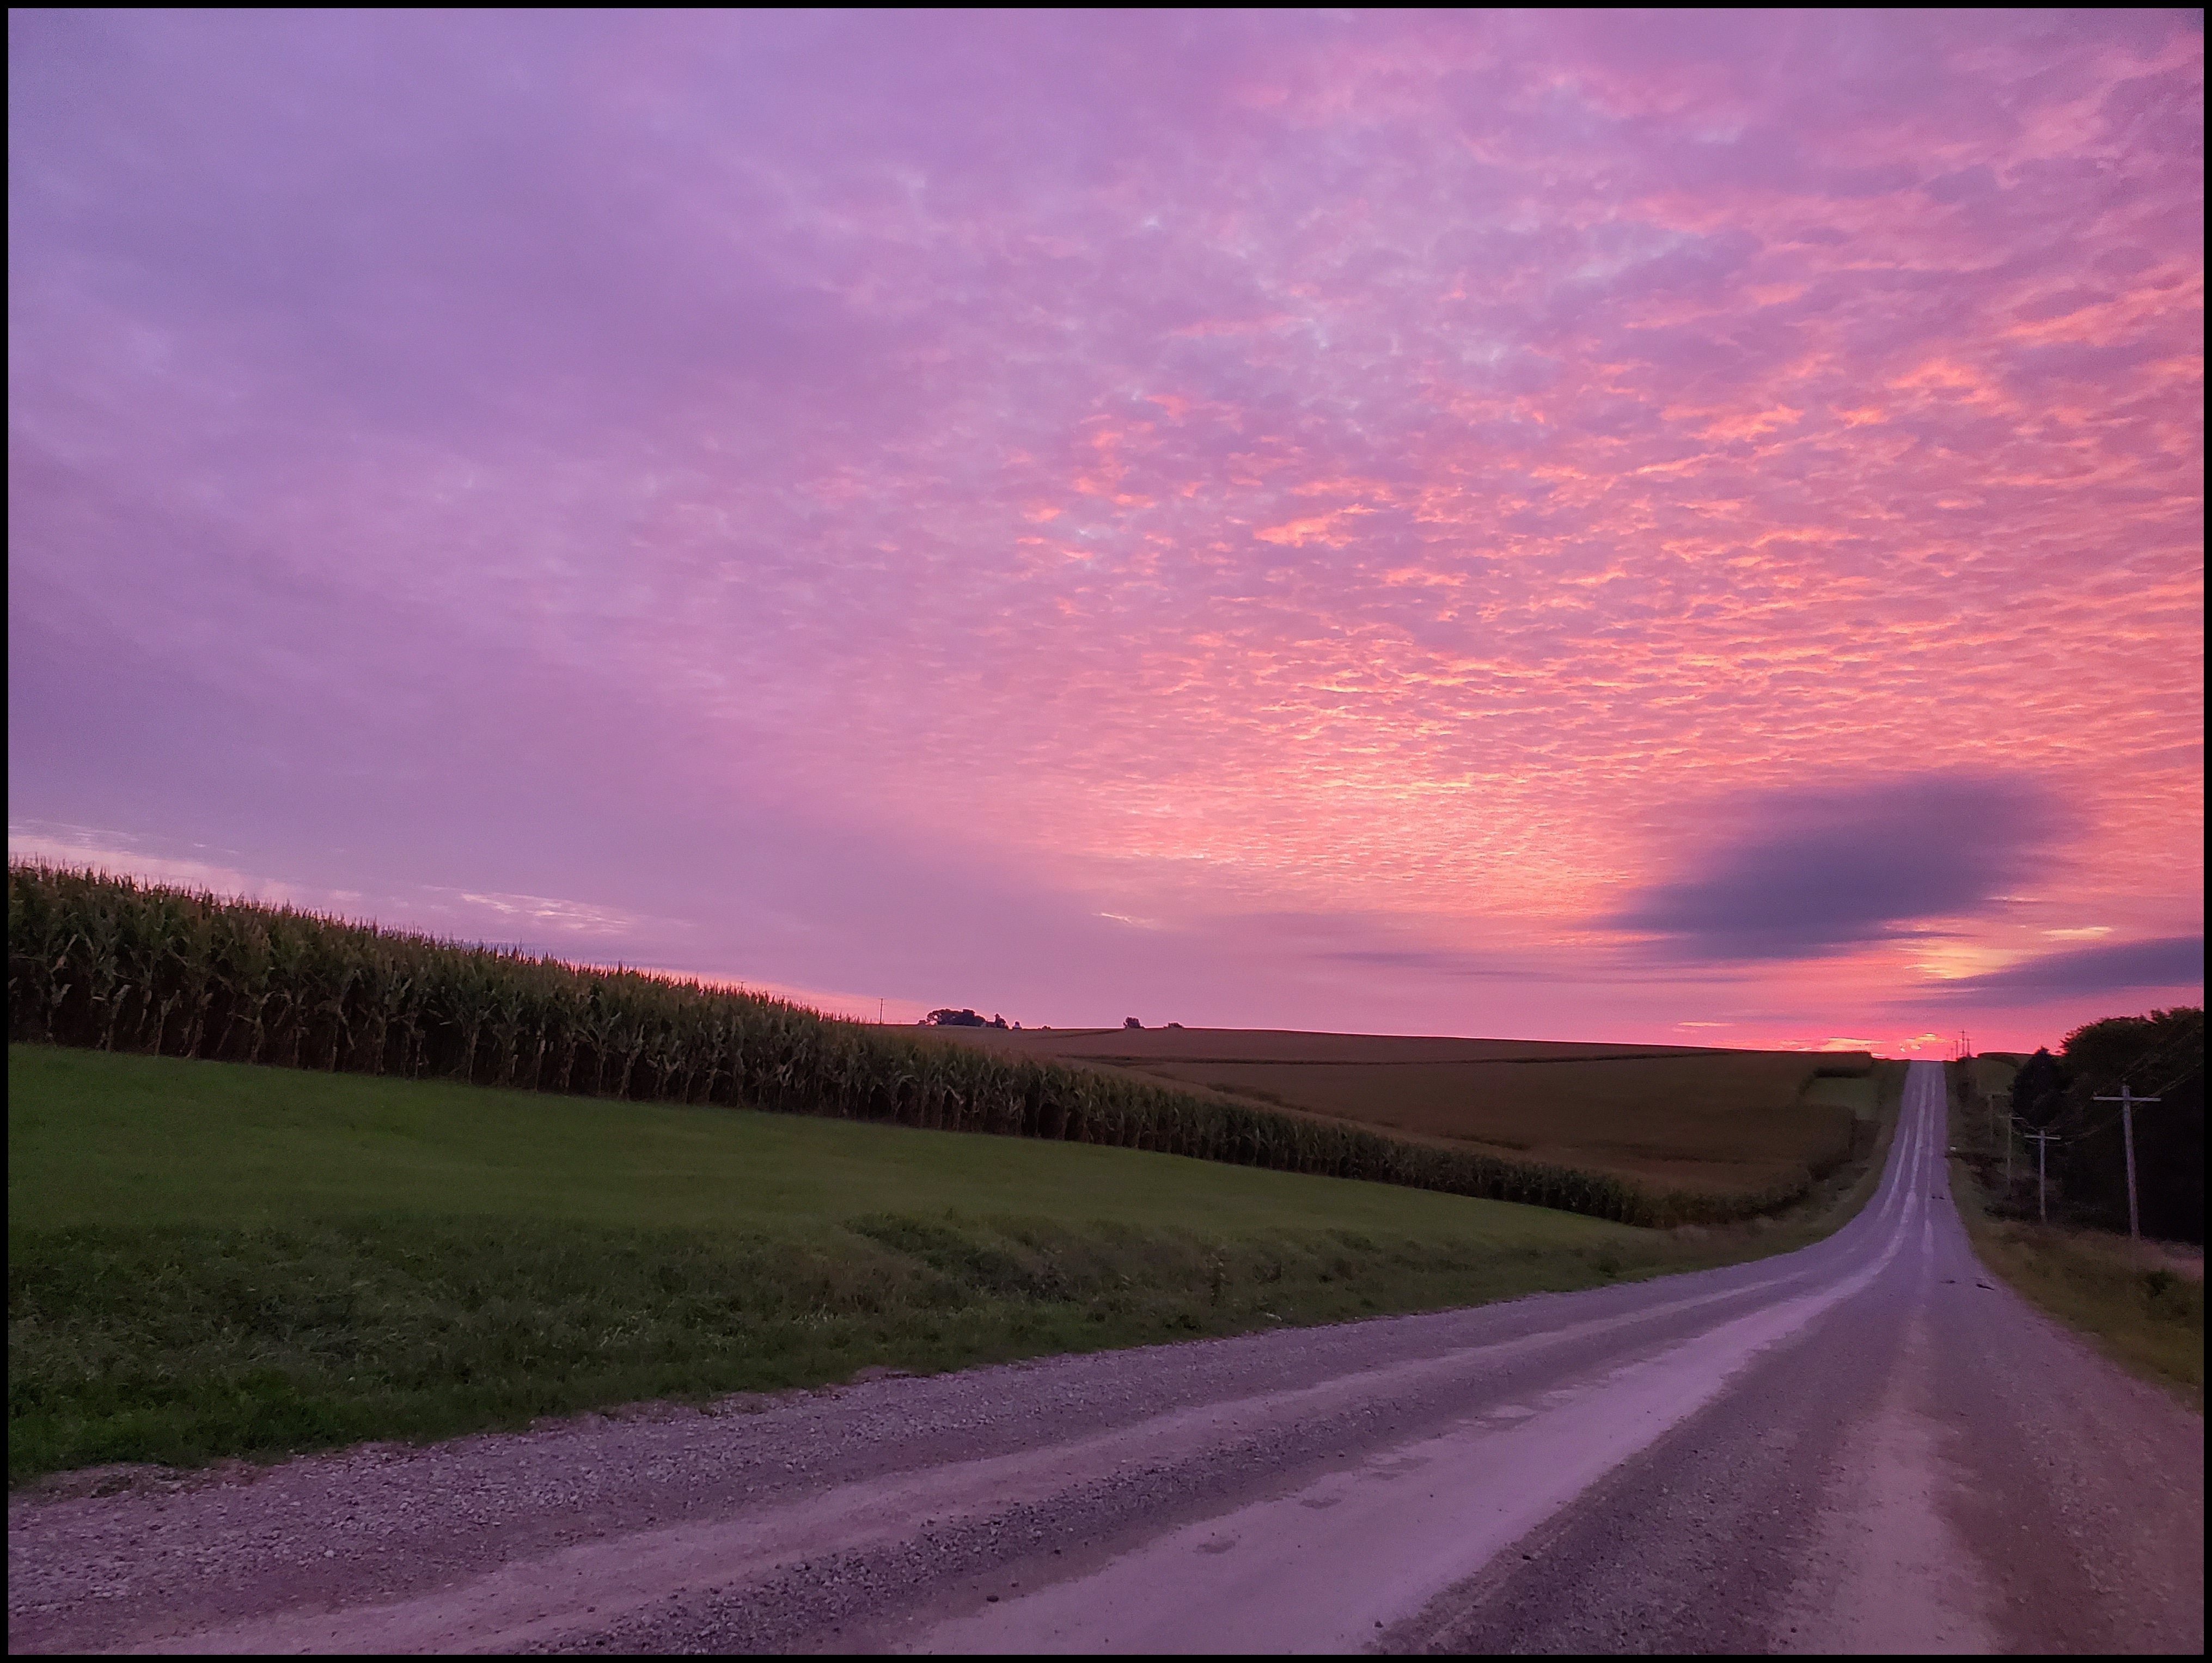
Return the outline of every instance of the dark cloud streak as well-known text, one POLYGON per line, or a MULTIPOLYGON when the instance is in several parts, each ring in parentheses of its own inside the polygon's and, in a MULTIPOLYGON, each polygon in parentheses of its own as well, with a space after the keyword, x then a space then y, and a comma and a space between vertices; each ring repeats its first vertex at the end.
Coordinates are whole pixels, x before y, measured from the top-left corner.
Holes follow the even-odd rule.
POLYGON ((1613 929, 1662 938, 1662 951, 1701 962, 1774 961, 1825 956, 1872 942, 1925 933, 1911 927, 1924 921, 1984 914, 2004 891, 2043 869, 2068 820, 2055 801, 2029 781, 1958 774, 1879 782, 1856 792, 1766 798, 1744 807, 1742 828, 1689 866, 1682 877, 1642 890, 1605 922, 1613 929))
POLYGON ((1963 1000, 1985 997, 1995 1002, 2015 1002, 2020 996, 2067 997, 2142 989, 2203 987, 2204 942, 2201 934, 2093 946, 2042 955, 1995 971, 1935 985, 1923 992, 1948 999, 1963 1000))

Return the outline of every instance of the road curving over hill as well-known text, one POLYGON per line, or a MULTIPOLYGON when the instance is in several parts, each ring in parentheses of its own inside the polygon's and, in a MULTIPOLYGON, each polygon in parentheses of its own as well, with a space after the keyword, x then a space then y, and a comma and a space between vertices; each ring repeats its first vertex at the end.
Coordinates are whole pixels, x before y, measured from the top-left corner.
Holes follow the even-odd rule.
POLYGON ((278 1650, 1550 1651, 2201 1651, 2203 1643, 2203 1419, 2124 1375, 1980 1272, 1948 1196, 1941 1068, 1915 1064, 1881 1189, 1852 1223, 1805 1251, 1718 1271, 1461 1311, 1041 1362, 448 1443, 304 1458, 264 1472, 138 1483, 116 1495, 10 1500, 10 1649, 278 1650))

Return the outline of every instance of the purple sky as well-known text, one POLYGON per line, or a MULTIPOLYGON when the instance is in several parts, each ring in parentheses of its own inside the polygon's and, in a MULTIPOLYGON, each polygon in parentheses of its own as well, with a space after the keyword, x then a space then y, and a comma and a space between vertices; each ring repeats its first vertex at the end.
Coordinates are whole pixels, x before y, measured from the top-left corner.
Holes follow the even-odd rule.
POLYGON ((1034 1023, 1157 1022, 1758 1044, 2034 1045, 2097 1016, 2202 998, 2202 33, 2196 14, 852 15, 10 14, 10 847, 556 952, 743 980, 896 1017, 949 1002, 1034 1023))

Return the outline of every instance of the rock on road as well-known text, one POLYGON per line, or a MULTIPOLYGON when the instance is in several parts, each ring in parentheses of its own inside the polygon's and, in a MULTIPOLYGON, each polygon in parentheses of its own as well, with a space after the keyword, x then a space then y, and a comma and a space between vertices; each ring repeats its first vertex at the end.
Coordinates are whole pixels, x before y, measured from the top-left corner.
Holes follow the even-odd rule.
POLYGON ((2202 1651, 2203 1423, 2162 1393, 2128 1378, 1980 1272, 1948 1197, 1941 1067, 1916 1063, 1879 1192, 1844 1230, 1802 1252, 1717 1271, 1460 1311, 1073 1357, 410 1448, 377 1447, 295 1460, 260 1474, 144 1483, 115 1496, 10 1500, 11 1650, 1812 1651, 2202 1651))

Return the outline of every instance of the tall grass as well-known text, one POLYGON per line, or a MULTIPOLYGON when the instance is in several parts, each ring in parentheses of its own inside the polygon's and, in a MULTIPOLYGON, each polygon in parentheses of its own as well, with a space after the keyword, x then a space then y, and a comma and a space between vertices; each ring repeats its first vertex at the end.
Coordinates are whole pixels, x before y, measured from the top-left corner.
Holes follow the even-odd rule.
POLYGON ((442 1437, 526 1424, 534 1417, 666 1398, 696 1399, 842 1381, 869 1365, 927 1374, 992 1362, 1458 1306, 1694 1266, 1698 1252, 1663 1232, 1588 1241, 1508 1243, 1314 1228, 1224 1233, 950 1215, 872 1214, 833 1229, 625 1229, 553 1220, 371 1217, 264 1225, 84 1226, 9 1237, 9 1474, 11 1485, 47 1472, 119 1460, 187 1465, 223 1456, 282 1454, 373 1439, 442 1437))
POLYGON ((926 1041, 904 1031, 834 1020, 781 1000, 633 972, 610 971, 40 863, 10 862, 9 904, 9 1041, 657 1102, 757 1108, 929 1128, 1089 1143, 1519 1202, 1642 1225, 1723 1222, 1787 1203, 1811 1180, 1750 1195, 1656 1193, 1613 1176, 1403 1141, 1371 1130, 1239 1105, 1109 1074, 926 1041))

